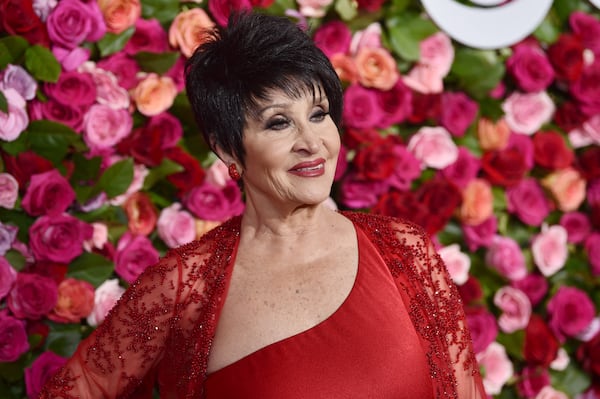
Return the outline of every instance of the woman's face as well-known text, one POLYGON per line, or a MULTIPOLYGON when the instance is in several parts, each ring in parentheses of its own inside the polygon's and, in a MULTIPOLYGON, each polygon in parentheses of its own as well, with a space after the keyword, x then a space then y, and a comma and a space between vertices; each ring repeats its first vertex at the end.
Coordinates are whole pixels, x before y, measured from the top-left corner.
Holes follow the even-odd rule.
POLYGON ((282 91, 276 89, 270 93, 269 100, 260 102, 256 113, 248 118, 244 131, 243 143, 246 154, 243 173, 244 187, 248 203, 261 206, 290 206, 315 205, 328 198, 335 172, 340 145, 340 138, 337 128, 329 114, 329 103, 323 91, 317 88, 314 95, 308 89, 299 98, 291 98, 282 91))

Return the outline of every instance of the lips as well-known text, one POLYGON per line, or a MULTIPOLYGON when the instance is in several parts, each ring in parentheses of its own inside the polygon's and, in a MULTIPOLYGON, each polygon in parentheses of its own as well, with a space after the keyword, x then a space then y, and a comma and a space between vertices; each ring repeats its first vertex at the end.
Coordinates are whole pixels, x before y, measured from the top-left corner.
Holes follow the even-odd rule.
POLYGON ((313 161, 303 162, 298 164, 289 169, 289 172, 295 175, 305 177, 317 177, 323 175, 325 171, 325 159, 321 158, 313 161))

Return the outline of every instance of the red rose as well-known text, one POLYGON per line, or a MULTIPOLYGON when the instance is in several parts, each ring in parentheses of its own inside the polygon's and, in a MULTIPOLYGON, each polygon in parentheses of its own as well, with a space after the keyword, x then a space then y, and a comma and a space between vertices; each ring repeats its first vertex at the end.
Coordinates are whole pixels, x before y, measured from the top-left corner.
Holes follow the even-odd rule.
POLYGON ((13 287, 7 298, 8 307, 15 316, 22 319, 26 318, 35 320, 47 315, 54 307, 58 298, 58 289, 56 284, 51 278, 35 274, 19 272, 13 287))
POLYGON ((204 180, 205 172, 198 160, 188 153, 179 147, 174 147, 165 151, 165 156, 171 160, 181 165, 184 169, 183 171, 169 175, 167 178, 179 191, 179 195, 182 196, 193 188, 200 185, 204 180))
POLYGON ((352 149, 358 149, 363 145, 368 144, 381 139, 381 137, 377 129, 373 128, 358 129, 352 128, 347 128, 344 132, 342 137, 343 143, 347 148, 352 149))
POLYGON ((381 118, 377 126, 378 127, 384 129, 390 127, 391 125, 403 122, 412 113, 412 91, 399 79, 395 85, 390 90, 377 92, 378 103, 382 112, 381 118))
POLYGON ((438 215, 444 220, 444 225, 453 214, 462 201, 462 194, 456 185, 444 179, 440 178, 434 180, 430 180, 425 183, 418 189, 417 194, 421 202, 425 204, 431 213, 438 215))
POLYGON ((68 265, 64 263, 60 263, 44 260, 46 261, 37 261, 26 269, 27 272, 41 275, 52 278, 56 282, 57 286, 64 279, 66 274, 68 270, 68 265))
POLYGON ((354 165, 356 166, 357 174, 360 179, 375 180, 375 181, 387 179, 393 172, 395 167, 396 158, 393 152, 394 146, 393 141, 389 139, 391 136, 385 139, 380 139, 368 146, 358 151, 353 161, 354 165))
POLYGON ((141 192, 136 192, 127 199, 124 205, 124 209, 128 219, 128 228, 131 233, 137 235, 149 235, 155 228, 158 218, 158 213, 155 207, 152 203, 148 194, 141 192))
POLYGON ((0 0, 0 29, 11 35, 19 35, 24 37, 32 44, 39 44, 49 47, 49 37, 45 25, 33 9, 32 0, 0 0))
POLYGON ((131 134, 120 141, 117 145, 117 151, 122 154, 126 155, 130 155, 138 162, 150 167, 156 166, 161 163, 164 156, 162 146, 162 132, 159 127, 146 126, 134 130, 131 134))
POLYGON ((548 326, 540 316, 533 313, 525 330, 525 336, 523 353, 526 361, 531 364, 546 367, 555 359, 560 345, 558 340, 553 334, 548 326))
POLYGON ((588 341, 583 343, 578 349, 576 355, 578 360, 582 366, 585 371, 593 374, 598 378, 600 378, 600 333, 597 333, 592 339, 588 341))
POLYGON ((566 168, 568 166, 574 161, 574 153, 567 145, 562 135, 554 131, 540 131, 534 135, 533 139, 534 153, 534 158, 536 163, 541 166, 553 170, 566 168))
POLYGON ((571 102, 565 102, 559 107, 557 109, 554 115, 554 122, 566 132, 570 132, 572 130, 581 126, 588 118, 581 112, 579 108, 575 103, 571 102))
POLYGON ((497 185, 508 187, 516 184, 522 179, 527 169, 525 160, 521 152, 516 148, 508 148, 498 151, 492 151, 484 153, 482 160, 482 169, 491 183, 497 185))
POLYGON ((36 260, 48 260, 60 263, 69 263, 74 259, 83 253, 83 242, 91 238, 93 233, 92 226, 68 214, 63 214, 50 217, 46 215, 37 219, 29 229, 30 245, 33 255, 36 260))
POLYGON ((483 291, 480 282, 474 277, 470 275, 465 283, 457 287, 464 304, 469 304, 478 301, 483 298, 483 291))
POLYGON ((586 180, 590 181, 597 178, 600 178, 600 147, 596 146, 592 146, 581 153, 577 160, 580 171, 586 180))
POLYGON ((579 102, 581 111, 588 116, 592 116, 600 113, 600 61, 596 60, 594 63, 584 68, 580 78, 573 82, 569 87, 571 93, 579 102))
POLYGON ((547 53, 556 73, 559 78, 571 81, 577 80, 581 75, 584 65, 584 56, 583 58, 584 47, 579 37, 569 34, 561 34, 557 41, 549 47, 547 53))
POLYGON ((422 94, 417 92, 413 92, 412 99, 412 112, 408 117, 408 121, 414 124, 419 124, 429 119, 436 120, 439 118, 441 106, 441 94, 422 94))
POLYGON ((372 210, 373 214, 379 214, 401 218, 411 221, 421 226, 430 234, 440 230, 444 225, 444 220, 438 215, 432 214, 428 208, 419 200, 415 194, 409 191, 404 192, 392 191, 381 196, 379 200, 372 210))
POLYGON ((18 181, 20 190, 24 191, 31 178, 32 175, 42 173, 54 169, 53 163, 31 151, 26 151, 14 156, 2 152, 2 160, 4 161, 6 172, 10 173, 18 181))
POLYGON ((368 12, 375 12, 381 9, 382 6, 385 1, 386 0, 358 0, 358 7, 360 10, 364 10, 368 12))

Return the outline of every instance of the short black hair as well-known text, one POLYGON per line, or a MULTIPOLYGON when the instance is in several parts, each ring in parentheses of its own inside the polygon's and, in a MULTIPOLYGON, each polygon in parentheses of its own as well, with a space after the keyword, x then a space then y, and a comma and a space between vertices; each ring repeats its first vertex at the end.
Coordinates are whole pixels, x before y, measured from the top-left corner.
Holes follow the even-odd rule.
POLYGON ((329 59, 314 43, 308 34, 286 17, 268 15, 255 12, 245 11, 231 14, 227 28, 217 27, 207 33, 205 39, 186 63, 186 91, 198 126, 210 148, 214 150, 217 145, 244 164, 243 130, 246 122, 246 117, 256 111, 257 100, 265 99, 268 91, 279 89, 294 97, 306 92, 324 91, 329 103, 329 114, 339 129, 342 115, 343 93, 339 78, 329 59))

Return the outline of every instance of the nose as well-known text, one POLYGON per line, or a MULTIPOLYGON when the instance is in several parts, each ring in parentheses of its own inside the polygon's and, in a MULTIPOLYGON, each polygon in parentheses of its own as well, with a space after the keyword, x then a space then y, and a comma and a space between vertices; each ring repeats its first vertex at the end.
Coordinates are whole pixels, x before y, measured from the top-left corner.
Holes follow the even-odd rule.
POLYGON ((313 154, 319 151, 320 145, 322 140, 317 130, 317 127, 313 126, 309 123, 305 123, 298 126, 297 131, 297 137, 294 146, 294 151, 301 151, 305 152, 309 154, 313 154))

